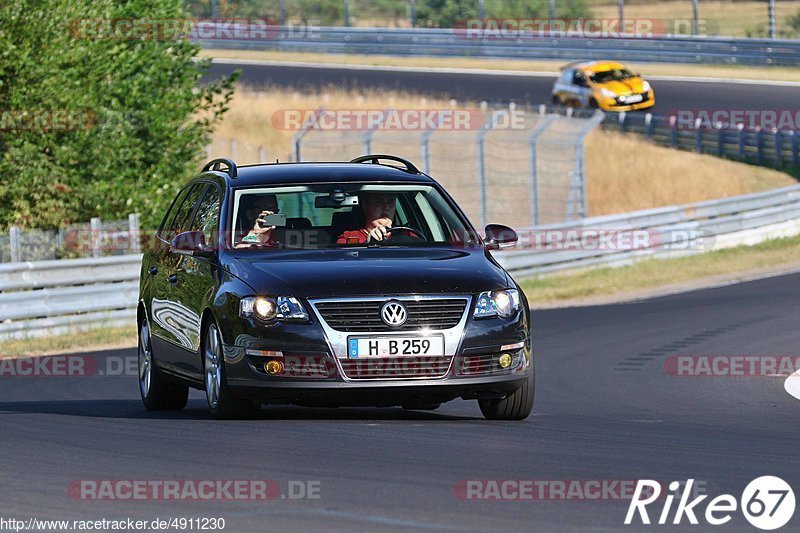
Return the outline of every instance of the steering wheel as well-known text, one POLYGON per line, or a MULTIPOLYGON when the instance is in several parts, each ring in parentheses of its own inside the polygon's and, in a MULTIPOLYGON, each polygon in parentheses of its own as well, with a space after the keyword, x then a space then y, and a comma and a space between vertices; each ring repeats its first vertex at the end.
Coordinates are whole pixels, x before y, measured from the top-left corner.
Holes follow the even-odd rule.
POLYGON ((404 230, 414 234, 413 236, 419 239, 428 240, 424 236, 421 231, 415 228, 407 226, 395 226, 386 229, 390 233, 399 230, 404 230))

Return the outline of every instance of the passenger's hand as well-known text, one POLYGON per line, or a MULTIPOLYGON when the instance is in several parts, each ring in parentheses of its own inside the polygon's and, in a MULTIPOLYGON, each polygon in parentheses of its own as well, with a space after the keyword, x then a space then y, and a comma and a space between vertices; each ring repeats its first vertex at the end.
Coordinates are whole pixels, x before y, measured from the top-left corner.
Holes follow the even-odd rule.
POLYGON ((275 229, 275 226, 263 227, 259 226, 259 222, 265 222, 264 217, 274 214, 272 211, 267 210, 261 212, 257 218, 251 231, 254 234, 258 236, 268 233, 275 229))
POLYGON ((372 240, 379 241, 383 241, 387 237, 388 233, 388 229, 384 226, 378 226, 369 231, 368 235, 367 242, 371 242, 372 240))

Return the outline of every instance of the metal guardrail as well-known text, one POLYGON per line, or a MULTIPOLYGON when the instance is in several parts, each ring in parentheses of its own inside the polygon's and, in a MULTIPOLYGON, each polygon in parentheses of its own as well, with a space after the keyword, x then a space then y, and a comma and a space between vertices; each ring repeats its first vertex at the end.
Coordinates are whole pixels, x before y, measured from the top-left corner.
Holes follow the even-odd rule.
POLYGON ((415 56, 450 56, 519 59, 557 59, 566 60, 613 59, 642 62, 681 63, 718 63, 744 65, 769 65, 792 66, 800 65, 800 40, 783 40, 706 37, 605 38, 535 37, 522 36, 518 38, 477 38, 463 29, 315 27, 301 33, 291 27, 276 27, 265 39, 197 39, 204 48, 262 50, 415 56))
MULTIPOLYGON (((589 218, 579 221, 541 226, 520 231, 521 239, 519 249, 496 253, 499 262, 518 278, 579 268, 626 265, 645 258, 663 258, 696 253, 743 244, 754 244, 767 239, 800 234, 800 185, 760 193, 698 203, 652 209, 622 214, 589 218), (644 232, 652 245, 619 249, 590 247, 556 250, 535 246, 537 237, 555 233, 562 237, 571 233, 579 237, 598 232, 644 232)), ((141 259, 141 254, 99 258, 23 263, 0 265, 0 339, 81 331, 93 327, 132 324, 135 319, 141 259)))
POLYGON ((139 285, 141 254, 98 258, 59 260, 4 264, 0 265, 0 340, 23 337, 49 335, 78 331, 100 326, 108 327, 133 324, 139 285))
POLYGON ((700 253, 743 244, 754 244, 770 238, 786 237, 800 234, 800 185, 765 192, 697 203, 644 210, 630 213, 589 218, 580 221, 549 225, 520 231, 521 241, 518 249, 495 255, 500 263, 516 276, 523 277, 573 269, 600 266, 622 266, 646 258, 663 258, 700 253), (635 244, 621 247, 597 245, 597 233, 608 235, 616 232, 624 234, 626 241, 635 244), (547 241, 560 243, 557 250, 547 245, 547 241), (569 246, 587 241, 589 246, 569 246), (639 244, 634 243, 638 234, 639 244))

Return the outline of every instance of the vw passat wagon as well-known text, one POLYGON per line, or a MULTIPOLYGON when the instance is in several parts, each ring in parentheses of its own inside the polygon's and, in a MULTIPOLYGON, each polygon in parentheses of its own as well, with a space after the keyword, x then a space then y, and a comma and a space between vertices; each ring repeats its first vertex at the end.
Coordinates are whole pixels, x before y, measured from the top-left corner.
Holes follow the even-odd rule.
POLYGON ((302 163, 241 166, 223 158, 212 161, 176 196, 143 260, 138 308, 140 391, 145 407, 152 410, 179 410, 186 406, 189 387, 204 390, 211 413, 218 418, 253 416, 263 403, 317 406, 399 406, 430 411, 455 398, 476 399, 485 418, 520 421, 531 414, 534 396, 534 367, 529 311, 525 295, 489 252, 516 244, 517 235, 507 227, 489 224, 481 237, 440 184, 403 159, 375 154, 344 163, 302 163))

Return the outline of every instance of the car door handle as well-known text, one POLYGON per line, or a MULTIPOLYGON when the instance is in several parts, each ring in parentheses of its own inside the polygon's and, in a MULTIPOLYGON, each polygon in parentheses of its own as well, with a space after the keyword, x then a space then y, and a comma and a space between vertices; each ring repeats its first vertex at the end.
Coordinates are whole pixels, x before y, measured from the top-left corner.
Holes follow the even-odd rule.
POLYGON ((175 284, 178 282, 178 278, 177 274, 171 274, 173 275, 169 275, 168 278, 169 283, 174 285, 175 284))
POLYGON ((149 274, 154 276, 157 275, 158 271, 158 268, 154 266, 148 270, 149 274))

